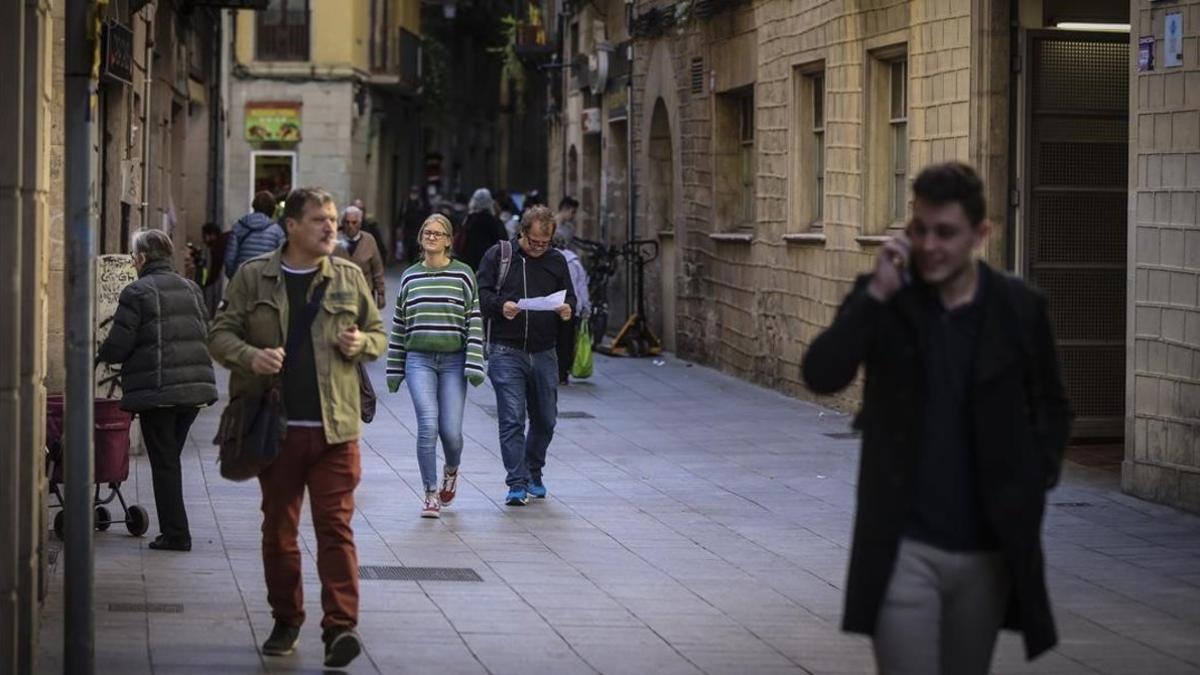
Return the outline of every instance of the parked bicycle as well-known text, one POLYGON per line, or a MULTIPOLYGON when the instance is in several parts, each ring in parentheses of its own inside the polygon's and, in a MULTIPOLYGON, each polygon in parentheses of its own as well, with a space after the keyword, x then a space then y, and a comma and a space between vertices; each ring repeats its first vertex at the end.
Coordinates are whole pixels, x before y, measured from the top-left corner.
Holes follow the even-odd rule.
POLYGON ((608 288, 611 280, 618 270, 622 252, 621 247, 607 245, 596 241, 575 237, 572 242, 584 255, 589 282, 588 289, 591 302, 591 312, 588 318, 588 326, 592 334, 593 346, 600 346, 607 329, 609 311, 608 288))

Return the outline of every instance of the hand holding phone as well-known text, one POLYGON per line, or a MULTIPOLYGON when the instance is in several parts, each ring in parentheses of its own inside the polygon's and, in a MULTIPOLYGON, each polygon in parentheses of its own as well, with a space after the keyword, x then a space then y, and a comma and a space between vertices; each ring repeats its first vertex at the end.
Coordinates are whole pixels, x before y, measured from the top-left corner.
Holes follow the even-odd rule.
POLYGON ((911 245, 906 235, 900 234, 888 241, 880 248, 871 282, 868 286, 868 293, 875 299, 881 302, 886 302, 898 291, 911 282, 909 267, 911 245))

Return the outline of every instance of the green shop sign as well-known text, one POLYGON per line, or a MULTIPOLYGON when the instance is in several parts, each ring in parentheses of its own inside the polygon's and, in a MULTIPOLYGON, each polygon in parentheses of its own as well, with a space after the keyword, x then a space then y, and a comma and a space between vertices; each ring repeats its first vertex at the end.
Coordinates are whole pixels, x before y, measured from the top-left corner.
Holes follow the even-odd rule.
POLYGON ((293 143, 301 140, 301 102, 251 102, 246 104, 245 127, 245 138, 252 142, 282 142, 293 143))

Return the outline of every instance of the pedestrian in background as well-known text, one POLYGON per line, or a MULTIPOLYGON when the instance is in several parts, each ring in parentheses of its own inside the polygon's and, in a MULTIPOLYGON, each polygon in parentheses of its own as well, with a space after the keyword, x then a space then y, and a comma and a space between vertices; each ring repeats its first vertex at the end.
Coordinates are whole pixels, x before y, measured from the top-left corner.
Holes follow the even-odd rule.
POLYGON ((556 237, 564 241, 564 248, 571 248, 574 242, 575 234, 575 222, 580 202, 568 195, 561 198, 555 218, 557 224, 556 237))
POLYGON ((482 321, 475 275, 467 265, 450 257, 453 228, 449 220, 439 213, 427 218, 420 232, 424 255, 423 260, 407 269, 401 279, 387 355, 387 380, 389 391, 395 393, 405 381, 415 408, 418 425, 417 457, 424 489, 421 517, 438 518, 442 507, 450 505, 455 499, 463 445, 462 424, 467 382, 477 387, 484 381, 482 321), (437 480, 436 447, 440 436, 445 460, 440 488, 437 480))
POLYGON ((359 207, 349 205, 343 212, 341 220, 341 234, 334 254, 350 260, 359 266, 367 280, 377 307, 382 309, 386 304, 385 264, 377 241, 372 234, 362 229, 363 213, 359 207))
POLYGON ((250 259, 278 249, 282 244, 286 236, 282 228, 271 218, 276 208, 275 199, 270 192, 260 191, 254 197, 251 212, 237 221, 231 231, 225 252, 224 266, 227 277, 231 279, 241 265, 250 259))
POLYGON ((477 270, 484 255, 490 248, 500 241, 507 239, 507 233, 504 226, 494 213, 494 203, 491 192, 481 187, 472 195, 469 206, 469 212, 455 239, 455 249, 458 259, 470 267, 473 272, 477 270))
POLYGON ((181 454, 200 407, 213 404, 218 396, 212 364, 206 348, 208 317, 201 288, 172 270, 174 247, 170 237, 160 230, 143 230, 136 235, 132 244, 134 265, 139 278, 122 290, 109 334, 99 349, 98 361, 121 365, 122 408, 138 415, 149 461, 160 532, 148 547, 156 550, 191 551, 192 541, 183 496, 181 454))
POLYGON ((202 229, 202 239, 207 254, 206 259, 208 270, 204 283, 201 285, 209 318, 215 316, 216 310, 223 296, 225 278, 224 273, 225 253, 229 236, 229 232, 223 232, 217 223, 205 223, 202 229))
POLYGON ((350 521, 355 509, 354 491, 361 477, 359 437, 361 431, 358 362, 377 359, 386 349, 386 333, 367 282, 357 264, 334 256, 338 217, 332 196, 322 188, 297 188, 287 197, 284 215, 288 243, 270 255, 249 261, 235 274, 211 331, 209 346, 214 359, 231 370, 230 399, 262 392, 269 378, 281 377, 287 425, 278 456, 258 477, 262 494, 262 550, 268 597, 275 623, 261 653, 279 657, 294 652, 305 617, 298 531, 304 496, 307 488, 316 538, 317 566, 322 588, 324 662, 327 667, 344 667, 363 650, 356 630, 359 614, 358 559, 350 521))
POLYGON ((526 209, 521 221, 521 236, 514 242, 506 240, 492 247, 484 257, 479 270, 478 280, 483 316, 489 322, 488 375, 496 394, 501 450, 506 470, 507 504, 513 506, 526 505, 530 496, 545 498, 547 491, 543 479, 543 470, 556 423, 558 370, 556 347, 560 324, 571 320, 577 302, 565 257, 551 246, 555 231, 554 214, 543 205, 526 209), (521 310, 517 304, 522 299, 548 296, 565 290, 565 301, 552 311, 521 310))
POLYGON ((973 169, 958 162, 929 166, 913 182, 913 217, 905 232, 882 245, 872 273, 859 278, 828 329, 816 338, 802 360, 803 378, 814 392, 831 395, 852 383, 861 364, 866 372, 862 410, 855 421, 863 436, 857 512, 846 591, 844 630, 871 634, 880 673, 982 675, 988 673, 998 631, 1003 625, 1023 631, 1026 653, 1031 659, 1054 646, 1057 638, 1045 583, 1041 531, 1046 491, 1056 485, 1071 419, 1044 297, 1016 278, 996 271, 973 256, 989 234, 983 184, 973 169))
POLYGON ((385 243, 378 222, 367 210, 362 199, 356 199, 352 201, 351 205, 359 210, 361 214, 361 230, 371 235, 375 240, 385 267, 390 257, 387 253, 385 243))
POLYGON ((579 256, 568 248, 568 241, 559 234, 555 234, 555 247, 565 258, 576 298, 578 311, 569 321, 564 322, 560 325, 557 346, 558 369, 559 385, 569 385, 569 376, 574 362, 577 343, 577 334, 583 321, 587 319, 590 309, 590 302, 588 288, 589 278, 579 256))
POLYGON ((409 195, 401 209, 399 220, 400 236, 397 240, 401 242, 398 258, 407 265, 411 265, 419 260, 421 250, 418 239, 418 234, 425 219, 430 213, 429 205, 422 193, 419 185, 415 184, 411 186, 409 195))

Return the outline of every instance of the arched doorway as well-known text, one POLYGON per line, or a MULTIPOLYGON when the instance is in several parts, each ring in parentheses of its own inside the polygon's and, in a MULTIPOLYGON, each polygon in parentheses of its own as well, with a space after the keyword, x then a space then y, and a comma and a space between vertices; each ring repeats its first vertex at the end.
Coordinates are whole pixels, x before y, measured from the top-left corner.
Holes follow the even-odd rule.
POLYGON ((672 352, 676 350, 675 299, 675 204, 673 144, 667 108, 662 98, 658 98, 655 103, 651 121, 648 148, 647 180, 648 192, 644 219, 639 238, 658 238, 660 245, 659 265, 648 266, 646 273, 646 290, 647 318, 653 331, 658 335, 665 349, 672 352))

